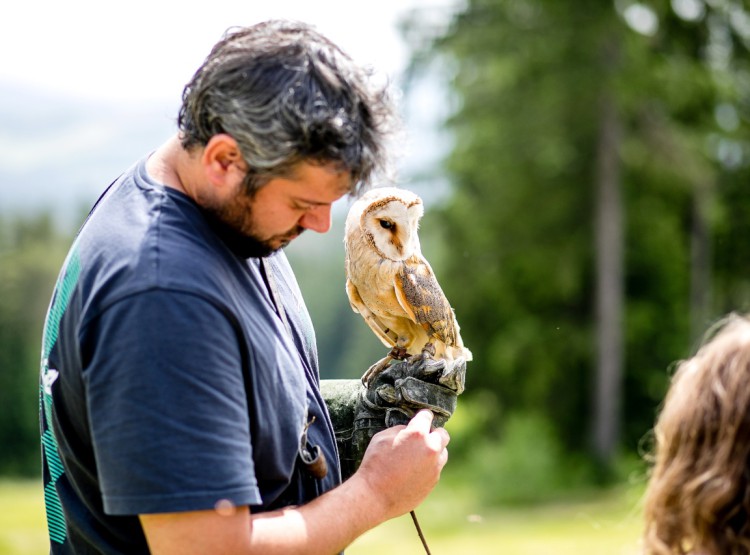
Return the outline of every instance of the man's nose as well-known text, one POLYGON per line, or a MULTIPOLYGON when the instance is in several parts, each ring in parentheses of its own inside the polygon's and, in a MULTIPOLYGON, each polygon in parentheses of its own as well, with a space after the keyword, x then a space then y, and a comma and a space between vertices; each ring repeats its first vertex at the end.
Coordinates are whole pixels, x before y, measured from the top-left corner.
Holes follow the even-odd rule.
POLYGON ((325 233, 331 228, 331 205, 320 205, 307 210, 298 223, 303 227, 319 233, 325 233))

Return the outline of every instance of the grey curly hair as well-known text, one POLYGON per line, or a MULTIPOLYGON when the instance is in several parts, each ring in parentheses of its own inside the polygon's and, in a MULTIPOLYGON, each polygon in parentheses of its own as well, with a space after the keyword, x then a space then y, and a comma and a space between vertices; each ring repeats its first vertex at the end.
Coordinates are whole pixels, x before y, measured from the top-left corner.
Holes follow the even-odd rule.
POLYGON ((321 164, 333 164, 352 175, 352 194, 361 194, 375 173, 387 173, 388 166, 386 142, 396 128, 396 114, 386 86, 375 86, 372 72, 358 66, 339 48, 309 25, 299 22, 273 20, 249 27, 230 29, 216 45, 184 89, 178 120, 182 145, 186 150, 205 145, 215 134, 226 133, 235 139, 250 170, 245 180, 247 191, 250 195, 272 177, 288 176, 298 162, 305 161, 321 164))

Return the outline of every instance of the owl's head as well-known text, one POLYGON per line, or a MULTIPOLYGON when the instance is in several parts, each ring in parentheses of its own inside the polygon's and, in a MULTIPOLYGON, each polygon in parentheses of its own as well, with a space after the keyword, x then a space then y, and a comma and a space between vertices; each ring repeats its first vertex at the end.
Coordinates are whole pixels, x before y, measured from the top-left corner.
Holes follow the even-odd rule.
POLYGON ((383 187, 370 190, 354 203, 350 209, 346 224, 347 237, 350 233, 360 232, 381 257, 394 261, 404 260, 420 252, 418 233, 419 222, 423 214, 423 206, 421 198, 411 191, 393 187, 383 187))

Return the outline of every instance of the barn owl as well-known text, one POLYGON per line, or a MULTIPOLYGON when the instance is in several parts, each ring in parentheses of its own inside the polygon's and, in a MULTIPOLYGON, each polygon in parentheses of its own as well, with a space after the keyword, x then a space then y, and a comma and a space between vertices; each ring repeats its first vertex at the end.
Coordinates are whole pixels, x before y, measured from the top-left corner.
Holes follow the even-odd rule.
MULTIPOLYGON (((418 228, 423 212, 421 197, 408 190, 392 187, 371 189, 350 207, 345 226, 346 268, 346 291, 353 310, 361 315, 372 330, 385 345, 392 348, 391 352, 367 371, 361 380, 366 385, 395 358, 403 359, 409 356, 430 356, 451 363, 461 357, 466 361, 472 360, 472 354, 463 344, 454 313, 437 280, 430 265, 421 253, 418 228)), ((445 375, 439 379, 444 383, 450 383, 450 376, 445 375)), ((445 364, 449 372, 452 365, 445 364)))

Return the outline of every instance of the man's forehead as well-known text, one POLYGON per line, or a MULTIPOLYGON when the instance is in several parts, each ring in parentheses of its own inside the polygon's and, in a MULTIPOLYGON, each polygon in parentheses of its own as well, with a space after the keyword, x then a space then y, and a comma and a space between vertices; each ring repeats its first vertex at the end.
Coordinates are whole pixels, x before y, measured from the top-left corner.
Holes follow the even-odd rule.
POLYGON ((356 181, 351 171, 339 162, 329 161, 303 160, 298 162, 291 168, 289 178, 301 180, 310 179, 326 179, 336 183, 336 187, 342 195, 351 192, 355 187, 356 181))

